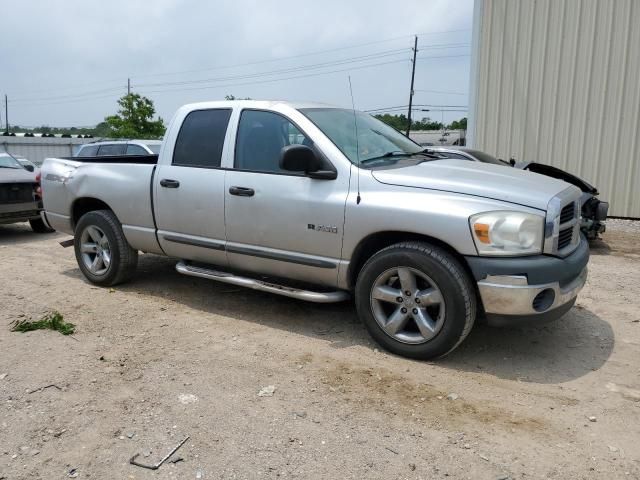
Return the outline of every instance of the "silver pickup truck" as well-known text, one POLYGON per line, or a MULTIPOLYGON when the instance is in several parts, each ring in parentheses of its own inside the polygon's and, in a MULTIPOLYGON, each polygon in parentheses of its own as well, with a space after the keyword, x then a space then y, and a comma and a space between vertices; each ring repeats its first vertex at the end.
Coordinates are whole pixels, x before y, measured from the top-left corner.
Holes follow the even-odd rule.
POLYGON ((354 296, 359 316, 374 339, 390 351, 413 358, 434 358, 450 353, 468 335, 477 316, 499 326, 553 320, 569 311, 586 280, 589 251, 580 231, 579 189, 562 181, 507 167, 440 158, 367 114, 324 105, 258 101, 192 103, 179 109, 170 123, 158 157, 47 158, 42 169, 45 212, 49 222, 55 229, 74 235, 75 254, 82 273, 94 284, 108 286, 131 279, 137 266, 138 251, 175 257, 179 273, 235 284, 313 302, 338 302, 354 296))

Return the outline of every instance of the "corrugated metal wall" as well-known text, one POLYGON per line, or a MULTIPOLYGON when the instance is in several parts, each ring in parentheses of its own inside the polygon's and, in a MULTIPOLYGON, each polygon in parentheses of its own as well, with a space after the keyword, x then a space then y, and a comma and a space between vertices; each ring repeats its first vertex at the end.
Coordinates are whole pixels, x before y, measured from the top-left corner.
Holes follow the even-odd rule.
POLYGON ((62 138, 22 137, 6 137, 0 136, 0 152, 4 151, 24 157, 39 165, 48 157, 66 157, 71 156, 77 150, 78 146, 96 140, 94 139, 62 138))
POLYGON ((610 215, 640 218, 640 31, 640 0, 476 0, 474 24, 474 47, 471 78, 469 144, 505 159, 513 158, 552 164, 583 177, 599 188, 602 198, 611 202, 610 215))

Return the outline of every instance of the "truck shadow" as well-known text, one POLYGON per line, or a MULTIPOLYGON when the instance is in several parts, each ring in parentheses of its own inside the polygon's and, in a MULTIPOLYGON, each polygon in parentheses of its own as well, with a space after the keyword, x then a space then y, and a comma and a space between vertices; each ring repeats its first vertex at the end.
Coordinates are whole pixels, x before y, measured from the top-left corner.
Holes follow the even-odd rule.
POLYGON ((0 225, 0 245, 22 244, 46 241, 59 237, 65 237, 65 235, 57 232, 42 234, 33 232, 28 222, 23 223, 10 224, 4 225, 0 225))
POLYGON ((589 310, 577 305, 560 320, 543 325, 517 328, 494 328, 477 323, 469 336, 458 349, 437 363, 447 368, 472 372, 483 372, 500 378, 533 383, 562 383, 578 378, 602 367, 611 355, 615 342, 615 336, 610 324, 589 310))
MULTIPOLYGON (((608 360, 614 345, 614 335, 610 325, 588 310, 577 307, 558 322, 534 328, 498 329, 478 324, 459 348, 447 357, 433 362, 439 367, 485 373, 496 377, 534 383, 561 383, 580 377, 600 368, 608 360)), ((181 275, 175 271, 175 260, 153 255, 141 255, 136 276, 132 282, 118 287, 122 291, 162 298, 208 314, 219 315, 258 324, 328 342, 334 348, 344 348, 359 345, 372 349, 379 348, 371 339, 358 318, 352 301, 335 304, 315 304, 207 280, 181 275)), ((68 276, 85 279, 77 268, 63 272, 68 276)))

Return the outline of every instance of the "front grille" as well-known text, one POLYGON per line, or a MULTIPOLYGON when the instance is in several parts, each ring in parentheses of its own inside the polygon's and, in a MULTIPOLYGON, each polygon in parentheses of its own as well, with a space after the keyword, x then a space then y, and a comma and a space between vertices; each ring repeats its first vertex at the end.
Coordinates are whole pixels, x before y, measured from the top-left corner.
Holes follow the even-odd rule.
POLYGON ((570 245, 573 237, 573 233, 574 229, 572 225, 571 227, 565 228, 560 230, 558 238, 558 249, 560 250, 570 245))
POLYGON ((32 183, 9 183, 9 184, 0 184, 0 203, 3 204, 24 203, 34 201, 34 188, 32 183))
POLYGON ((575 202, 572 202, 562 208, 560 216, 560 224, 563 224, 567 222, 572 220, 574 218, 575 210, 575 202))

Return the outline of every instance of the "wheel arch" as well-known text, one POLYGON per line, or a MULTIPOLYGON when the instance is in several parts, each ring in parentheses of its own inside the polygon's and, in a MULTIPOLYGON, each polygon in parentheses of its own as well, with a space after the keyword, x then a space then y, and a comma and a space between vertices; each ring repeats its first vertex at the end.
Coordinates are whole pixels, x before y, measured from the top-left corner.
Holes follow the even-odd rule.
POLYGON ((424 242, 441 248, 449 253, 457 259, 465 270, 471 279, 473 279, 473 275, 469 266, 464 257, 446 242, 438 238, 423 234, 413 232, 401 231, 382 231, 368 235, 360 241, 354 250, 350 260, 347 275, 347 280, 349 289, 353 289, 360 271, 369 258, 381 250, 397 243, 412 241, 424 242))
POLYGON ((82 197, 75 200, 72 205, 71 212, 71 220, 74 231, 79 219, 85 214, 97 210, 108 210, 113 211, 113 209, 105 202, 97 198, 91 197, 82 197))

